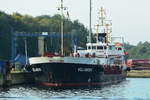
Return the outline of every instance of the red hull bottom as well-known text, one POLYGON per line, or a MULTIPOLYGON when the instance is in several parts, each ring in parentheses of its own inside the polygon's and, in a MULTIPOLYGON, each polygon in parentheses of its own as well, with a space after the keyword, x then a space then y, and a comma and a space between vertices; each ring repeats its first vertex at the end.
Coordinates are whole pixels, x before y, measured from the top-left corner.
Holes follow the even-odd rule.
POLYGON ((119 83, 123 80, 119 80, 117 81, 107 82, 103 82, 95 83, 97 82, 93 83, 49 83, 47 82, 41 83, 41 85, 51 87, 78 87, 91 86, 101 86, 99 87, 108 85, 113 84, 119 83))

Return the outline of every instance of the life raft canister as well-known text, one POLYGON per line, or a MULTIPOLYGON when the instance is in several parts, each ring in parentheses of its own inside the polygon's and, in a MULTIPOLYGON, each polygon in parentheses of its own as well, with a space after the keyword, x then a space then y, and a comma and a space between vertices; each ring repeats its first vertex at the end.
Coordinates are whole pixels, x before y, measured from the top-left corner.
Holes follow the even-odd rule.
POLYGON ((103 65, 104 71, 104 72, 109 73, 109 70, 107 65, 103 65))
POLYGON ((75 57, 80 57, 80 55, 81 54, 77 53, 76 52, 75 57))
POLYGON ((94 53, 93 52, 92 57, 96 57, 96 54, 94 53))
POLYGON ((123 46, 123 44, 118 42, 116 42, 115 45, 116 46, 121 47, 119 46, 123 46))
POLYGON ((84 57, 88 57, 87 58, 91 55, 88 53, 84 55, 86 56, 84 57))

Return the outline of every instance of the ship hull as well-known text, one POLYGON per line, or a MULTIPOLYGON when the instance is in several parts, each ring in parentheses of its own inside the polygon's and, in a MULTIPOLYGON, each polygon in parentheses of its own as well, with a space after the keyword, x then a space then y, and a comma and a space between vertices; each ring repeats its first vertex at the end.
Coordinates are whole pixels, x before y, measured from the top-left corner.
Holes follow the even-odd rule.
POLYGON ((45 86, 54 87, 84 87, 91 86, 100 87, 111 84, 118 83, 122 81, 126 78, 126 74, 125 72, 119 73, 106 73, 102 65, 98 65, 84 64, 64 63, 44 63, 46 64, 42 64, 32 65, 33 70, 40 69, 39 73, 35 74, 35 80, 38 81, 36 82, 45 86))

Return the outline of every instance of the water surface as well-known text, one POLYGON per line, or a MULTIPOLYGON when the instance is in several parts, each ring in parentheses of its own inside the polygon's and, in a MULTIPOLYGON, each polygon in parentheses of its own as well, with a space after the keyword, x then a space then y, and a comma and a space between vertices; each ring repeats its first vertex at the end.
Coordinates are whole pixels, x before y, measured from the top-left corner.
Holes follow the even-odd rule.
POLYGON ((0 94, 0 100, 2 99, 3 100, 150 100, 150 78, 127 78, 126 81, 124 81, 121 83, 114 85, 109 86, 102 88, 97 88, 71 89, 59 89, 43 88, 35 86, 16 86, 8 88, 2 89, 1 87, 0 94))

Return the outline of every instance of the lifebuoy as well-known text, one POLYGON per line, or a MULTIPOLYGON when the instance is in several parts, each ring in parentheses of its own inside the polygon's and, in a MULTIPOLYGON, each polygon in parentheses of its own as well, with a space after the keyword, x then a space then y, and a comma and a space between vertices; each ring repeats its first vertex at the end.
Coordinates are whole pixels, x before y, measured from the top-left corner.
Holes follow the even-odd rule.
POLYGON ((81 54, 77 53, 76 52, 75 57, 80 57, 80 55, 81 54))

